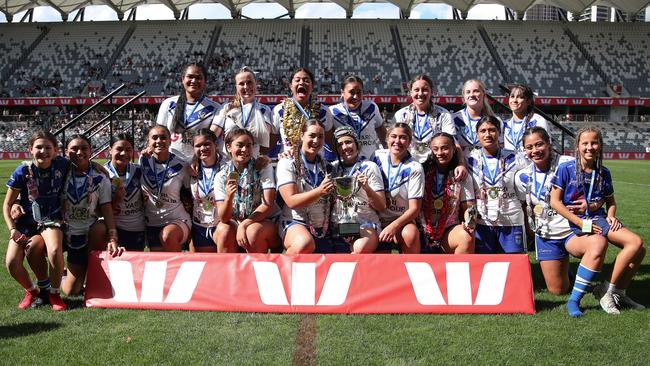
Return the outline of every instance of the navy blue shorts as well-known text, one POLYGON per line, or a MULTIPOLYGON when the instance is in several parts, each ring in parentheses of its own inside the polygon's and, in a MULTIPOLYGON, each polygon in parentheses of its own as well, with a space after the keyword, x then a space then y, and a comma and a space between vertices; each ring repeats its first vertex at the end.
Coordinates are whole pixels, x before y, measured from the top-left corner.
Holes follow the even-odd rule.
POLYGON ((69 235, 64 242, 64 249, 67 253, 67 262, 72 264, 83 265, 87 265, 88 261, 89 246, 88 245, 87 235, 69 235))
POLYGON ((490 254, 513 253, 525 253, 526 243, 524 230, 523 226, 489 226, 477 224, 475 234, 475 249, 477 254, 490 254))
POLYGON ((16 224, 16 230, 18 231, 27 237, 31 237, 40 233, 38 230, 37 225, 29 225, 31 224, 24 225, 16 224))
POLYGON ((213 235, 216 227, 210 227, 208 228, 194 224, 193 223, 191 234, 193 244, 195 248, 204 247, 202 248, 217 246, 213 239, 213 235))
POLYGON ((119 244, 124 247, 128 251, 143 251, 145 247, 145 233, 142 231, 132 231, 124 230, 117 228, 118 238, 119 244))
POLYGON ((568 257, 569 254, 565 246, 567 242, 574 235, 570 235, 562 239, 548 239, 542 238, 536 235, 535 238, 535 245, 536 259, 541 262, 541 261, 556 260, 561 260, 568 257))

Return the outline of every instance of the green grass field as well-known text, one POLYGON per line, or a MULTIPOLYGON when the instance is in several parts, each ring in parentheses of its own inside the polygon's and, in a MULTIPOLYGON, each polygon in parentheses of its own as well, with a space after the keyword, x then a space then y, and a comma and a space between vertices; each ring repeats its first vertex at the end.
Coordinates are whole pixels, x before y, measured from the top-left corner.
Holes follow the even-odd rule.
MULTIPOLYGON (((66 312, 54 313, 48 308, 24 311, 15 309, 24 292, 3 267, 0 271, 0 364, 260 364, 358 364, 422 365, 441 364, 598 364, 647 365, 650 361, 650 311, 625 311, 619 316, 612 316, 601 311, 593 297, 588 294, 582 302, 588 311, 582 319, 570 319, 563 306, 568 296, 554 296, 544 290, 538 265, 533 261, 537 315, 309 315, 90 309, 81 308, 81 299, 73 299, 77 307, 66 312)), ((619 209, 619 218, 648 243, 650 239, 650 162, 611 161, 606 164, 612 172, 619 209)), ((650 307, 650 261, 647 257, 629 291, 633 298, 650 307)), ((0 179, 6 181, 17 162, 0 161, 0 179)), ((617 250, 610 246, 605 273, 609 272, 617 250)), ((0 238, 8 238, 4 223, 0 229, 0 238)), ((7 244, 1 244, 0 255, 4 258, 7 244)))

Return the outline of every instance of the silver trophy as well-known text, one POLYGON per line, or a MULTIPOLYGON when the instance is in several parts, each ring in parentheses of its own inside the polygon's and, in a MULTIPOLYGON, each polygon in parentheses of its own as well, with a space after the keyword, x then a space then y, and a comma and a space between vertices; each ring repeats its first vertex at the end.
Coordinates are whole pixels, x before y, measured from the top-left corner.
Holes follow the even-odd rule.
POLYGON ((358 192, 359 188, 356 184, 356 179, 353 177, 345 176, 343 177, 334 178, 336 189, 336 197, 339 201, 336 206, 337 210, 338 223, 335 228, 335 235, 344 237, 351 236, 360 236, 360 224, 356 222, 351 213, 356 210, 356 203, 353 196, 358 192))

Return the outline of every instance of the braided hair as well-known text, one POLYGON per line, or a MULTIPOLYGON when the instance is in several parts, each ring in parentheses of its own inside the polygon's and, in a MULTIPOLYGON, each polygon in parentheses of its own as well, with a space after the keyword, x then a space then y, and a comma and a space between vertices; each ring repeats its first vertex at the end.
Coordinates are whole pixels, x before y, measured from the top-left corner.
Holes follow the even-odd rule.
MULTIPOLYGON (((185 110, 187 99, 186 93, 184 90, 180 94, 178 99, 176 105, 172 122, 172 126, 171 131, 178 132, 176 127, 184 125, 185 119, 185 110)), ((196 67, 200 72, 206 81, 208 76, 207 69, 200 63, 193 62, 187 64, 182 68, 181 73, 181 83, 187 72, 190 67, 196 67)))

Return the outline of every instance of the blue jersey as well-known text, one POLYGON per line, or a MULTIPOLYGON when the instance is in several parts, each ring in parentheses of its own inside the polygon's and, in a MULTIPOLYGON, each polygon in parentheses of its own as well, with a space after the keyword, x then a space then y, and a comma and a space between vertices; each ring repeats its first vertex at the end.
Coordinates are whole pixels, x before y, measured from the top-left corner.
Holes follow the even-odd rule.
MULTIPOLYGON (((592 173, 582 173, 582 177, 576 177, 576 162, 574 158, 573 160, 560 164, 557 169, 556 173, 553 177, 551 183, 556 187, 563 190, 562 197, 562 201, 565 206, 571 204, 575 201, 585 199, 590 203, 599 202, 614 195, 611 175, 608 169, 603 166, 600 170, 600 175, 597 170, 594 176, 596 177, 590 196, 589 193, 592 181, 592 173)), ((597 210, 583 215, 577 215, 580 217, 605 217, 606 213, 603 206, 597 210)))
POLYGON ((39 206, 41 217, 43 221, 50 220, 62 220, 61 201, 61 196, 65 178, 68 172, 69 162, 64 157, 56 157, 49 168, 41 170, 32 162, 22 164, 17 167, 8 180, 7 186, 20 191, 19 203, 26 214, 19 220, 21 224, 30 225, 35 225, 36 223, 33 217, 32 204, 29 198, 29 185, 35 184, 37 188, 36 202, 39 206), (34 176, 30 178, 30 169, 34 176))

